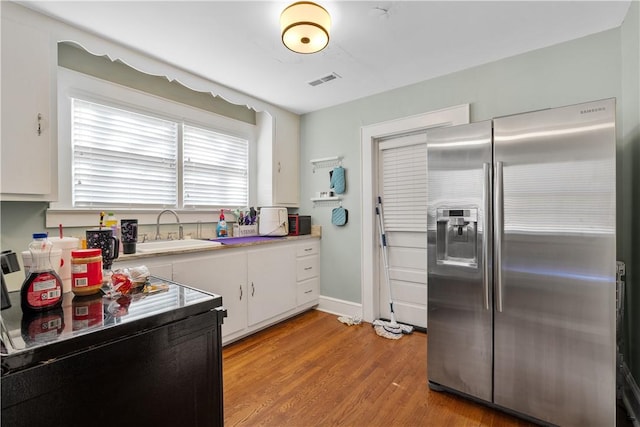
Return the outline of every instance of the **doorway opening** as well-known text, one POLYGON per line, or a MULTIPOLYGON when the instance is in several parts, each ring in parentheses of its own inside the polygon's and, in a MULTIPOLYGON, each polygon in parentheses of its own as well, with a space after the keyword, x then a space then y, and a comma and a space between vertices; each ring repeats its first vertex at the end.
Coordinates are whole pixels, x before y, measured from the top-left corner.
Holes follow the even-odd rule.
MULTIPOLYGON (((363 320, 370 322, 384 314, 382 305, 388 307, 388 293, 386 288, 381 291, 381 269, 379 241, 375 215, 375 205, 378 195, 381 194, 380 148, 393 147, 395 143, 413 145, 431 128, 469 123, 469 103, 457 106, 391 121, 366 126, 361 129, 361 150, 362 166, 361 175, 362 212, 361 233, 362 237, 361 256, 362 273, 361 286, 363 320)), ((411 317, 424 316, 424 327, 426 327, 426 288, 419 288, 411 285, 402 290, 406 295, 400 297, 410 300, 415 298, 424 304, 424 311, 415 310, 421 304, 407 303, 406 307, 411 307, 411 317)), ((399 238, 411 247, 419 251, 420 234, 409 231, 397 231, 399 238)), ((402 250, 398 247, 394 256, 399 266, 394 277, 398 278, 404 274, 401 260, 402 250)), ((415 267, 419 260, 420 254, 413 249, 411 264, 415 267)), ((424 268, 426 277, 426 234, 424 234, 424 268)), ((398 294, 394 287, 394 298, 398 294)), ((388 245, 391 254, 393 246, 388 245)), ((426 165, 426 149, 424 153, 426 165)))

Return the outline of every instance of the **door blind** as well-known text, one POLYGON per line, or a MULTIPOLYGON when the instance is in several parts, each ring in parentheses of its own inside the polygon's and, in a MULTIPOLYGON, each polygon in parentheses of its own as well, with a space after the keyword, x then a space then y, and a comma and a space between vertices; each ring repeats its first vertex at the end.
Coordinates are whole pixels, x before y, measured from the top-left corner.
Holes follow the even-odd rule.
POLYGON ((98 207, 102 206, 115 207, 143 206, 152 207, 177 206, 177 157, 178 127, 177 123, 116 108, 78 99, 72 99, 73 201, 73 207, 98 207))
POLYGON ((381 189, 384 211, 385 229, 389 231, 410 231, 427 232, 427 163, 426 140, 425 133, 412 135, 399 137, 379 143, 381 169, 382 169, 381 189))

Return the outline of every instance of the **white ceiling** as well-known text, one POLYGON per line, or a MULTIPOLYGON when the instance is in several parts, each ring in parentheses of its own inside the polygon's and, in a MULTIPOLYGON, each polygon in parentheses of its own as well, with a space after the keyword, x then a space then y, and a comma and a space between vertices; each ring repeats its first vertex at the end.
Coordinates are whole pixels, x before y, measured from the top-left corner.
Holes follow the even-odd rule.
POLYGON ((332 16, 330 45, 319 53, 308 55, 295 54, 284 47, 280 41, 279 14, 291 2, 271 1, 20 1, 21 4, 193 72, 216 82, 297 113, 306 113, 496 60, 621 26, 631 0, 619 1, 350 1, 317 0, 332 16), (336 72, 341 78, 312 88, 308 82, 336 72))

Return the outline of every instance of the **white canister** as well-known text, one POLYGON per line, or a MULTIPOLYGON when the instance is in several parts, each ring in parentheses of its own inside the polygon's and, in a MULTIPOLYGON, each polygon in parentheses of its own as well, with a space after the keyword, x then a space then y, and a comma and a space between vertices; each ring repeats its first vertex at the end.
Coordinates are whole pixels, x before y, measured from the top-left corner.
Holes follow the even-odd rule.
POLYGON ((52 242, 54 249, 60 249, 62 252, 62 256, 60 269, 58 273, 63 283, 63 293, 71 292, 72 289, 71 284, 72 273, 71 268, 71 251, 79 248, 80 242, 78 238, 72 237, 49 237, 48 240, 52 242))

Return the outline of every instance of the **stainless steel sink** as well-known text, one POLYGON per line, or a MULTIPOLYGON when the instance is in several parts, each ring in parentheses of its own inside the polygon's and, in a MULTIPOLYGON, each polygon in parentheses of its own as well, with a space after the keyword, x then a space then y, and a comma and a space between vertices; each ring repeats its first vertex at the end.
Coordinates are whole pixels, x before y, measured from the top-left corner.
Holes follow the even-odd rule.
POLYGON ((192 239, 187 239, 185 240, 173 240, 151 241, 143 243, 138 243, 136 247, 136 252, 145 253, 169 252, 196 249, 205 249, 220 246, 221 243, 212 241, 192 239))

